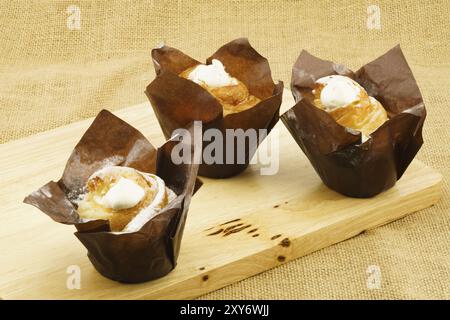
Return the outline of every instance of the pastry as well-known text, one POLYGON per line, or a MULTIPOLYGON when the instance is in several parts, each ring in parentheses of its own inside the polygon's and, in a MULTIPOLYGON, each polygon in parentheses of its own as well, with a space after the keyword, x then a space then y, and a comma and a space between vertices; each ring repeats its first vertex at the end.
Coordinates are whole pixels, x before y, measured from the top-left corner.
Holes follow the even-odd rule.
POLYGON ((277 123, 282 99, 283 84, 280 80, 276 85, 273 81, 268 61, 257 52, 244 37, 232 41, 222 46, 203 63, 192 58, 177 49, 164 45, 152 50, 152 56, 157 77, 146 87, 146 93, 166 139, 169 139, 176 130, 185 128, 197 120, 202 123, 202 156, 199 168, 199 175, 211 178, 226 178, 239 174, 247 168, 259 145, 277 123), (259 137, 250 143, 248 139, 237 139, 236 133, 242 131, 259 137), (219 135, 218 140, 210 135, 219 135))
POLYGON ((348 77, 340 75, 332 75, 318 79, 312 92, 314 97, 313 101, 315 106, 328 112, 336 122, 345 127, 362 132, 362 142, 366 141, 372 133, 386 121, 388 120, 387 112, 377 100, 367 94, 366 90, 355 81, 348 77))
POLYGON ((94 173, 88 180, 86 186, 86 192, 82 193, 77 203, 79 216, 86 221, 93 220, 108 220, 110 225, 111 231, 120 232, 133 232, 138 230, 171 201, 176 197, 175 193, 165 186, 164 181, 159 177, 153 174, 143 173, 129 167, 109 166, 94 173))
POLYGON ((201 182, 196 180, 198 168, 194 155, 201 150, 200 139, 184 140, 176 138, 167 141, 157 149, 138 130, 106 110, 102 110, 97 116, 73 150, 67 162, 61 178, 57 181, 50 181, 26 197, 23 202, 34 206, 58 223, 74 225, 76 229, 75 236, 87 250, 87 256, 97 271, 107 278, 126 283, 138 283, 162 277, 174 269, 176 265, 191 198, 196 189, 201 186, 201 182), (174 163, 172 155, 175 148, 180 146, 191 151, 184 163, 174 163))
POLYGON ((202 64, 186 69, 179 75, 184 78, 192 81, 198 84, 205 89, 219 101, 223 108, 223 115, 225 116, 229 114, 240 112, 248 109, 260 102, 260 99, 250 94, 248 89, 245 84, 228 74, 220 60, 213 58, 211 64, 207 65, 202 64))
POLYGON ((291 88, 296 104, 282 115, 281 119, 326 186, 344 195, 359 198, 372 197, 394 186, 397 180, 401 178, 423 143, 422 130, 426 115, 426 111, 420 91, 400 47, 396 46, 375 60, 364 65, 358 70, 354 72, 343 65, 318 58, 303 50, 292 68, 291 88))

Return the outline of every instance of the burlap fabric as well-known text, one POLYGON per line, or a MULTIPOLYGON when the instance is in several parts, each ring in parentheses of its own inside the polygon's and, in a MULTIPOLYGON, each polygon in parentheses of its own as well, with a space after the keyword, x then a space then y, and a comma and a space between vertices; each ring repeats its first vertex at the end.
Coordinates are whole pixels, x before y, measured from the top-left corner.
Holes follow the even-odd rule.
POLYGON ((444 196, 437 205, 403 219, 291 262, 272 270, 204 296, 208 299, 259 298, 277 299, 282 298, 383 298, 450 298, 449 191, 450 166, 449 135, 450 103, 450 3, 446 1, 267 1, 256 0, 238 1, 45 1, 35 1, 0 1, 0 143, 5 142, 96 115, 103 107, 112 110, 146 101, 143 91, 154 75, 150 54, 152 47, 163 41, 199 59, 204 59, 219 46, 237 37, 246 36, 257 50, 269 59, 274 78, 289 83, 292 65, 303 48, 320 57, 344 63, 354 69, 400 43, 420 86, 428 111, 424 132, 425 143, 418 156, 420 160, 437 169, 444 175, 444 196), (367 285, 369 265, 377 265, 381 273, 381 288, 369 289, 367 285), (81 17, 80 30, 72 19, 77 18, 78 8, 81 17), (378 9, 380 14, 380 29, 376 29, 378 9))

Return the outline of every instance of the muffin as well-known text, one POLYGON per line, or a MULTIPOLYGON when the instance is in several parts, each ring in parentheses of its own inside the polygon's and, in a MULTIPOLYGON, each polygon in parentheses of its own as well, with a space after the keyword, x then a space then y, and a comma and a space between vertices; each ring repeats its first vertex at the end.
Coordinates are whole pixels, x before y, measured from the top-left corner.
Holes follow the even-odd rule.
POLYGON ((204 63, 199 62, 176 49, 164 45, 151 51, 157 77, 146 87, 146 92, 164 134, 167 140, 176 129, 188 127, 193 121, 201 121, 203 130, 203 150, 209 150, 213 142, 204 135, 210 129, 222 133, 221 154, 212 161, 206 159, 204 153, 199 169, 199 175, 214 178, 227 178, 238 174, 246 169, 259 144, 271 130, 278 120, 282 97, 283 87, 282 81, 275 85, 272 79, 268 61, 257 52, 249 43, 247 39, 237 39, 223 46, 204 63), (244 146, 238 147, 239 141, 235 136, 227 137, 226 130, 236 132, 240 130, 254 130, 257 136, 256 143, 252 144, 248 140, 244 146), (244 154, 241 158, 237 154, 244 154))
POLYGON ((169 140, 158 149, 154 148, 140 132, 104 109, 95 119, 74 149, 67 163, 62 178, 58 182, 51 181, 25 198, 23 202, 35 206, 55 221, 60 223, 74 225, 78 231, 74 234, 88 250, 88 257, 97 271, 106 277, 120 282, 133 283, 143 282, 164 276, 175 268, 191 196, 201 183, 196 180, 198 165, 194 160, 201 147, 197 141, 184 142, 178 139, 169 140), (191 150, 189 163, 175 164, 171 158, 172 150, 181 144, 185 150, 191 150))
POLYGON ((362 67, 355 73, 344 66, 317 58, 305 51, 301 53, 292 70, 291 89, 297 104, 280 117, 324 183, 330 188, 344 195, 361 198, 372 197, 394 186, 404 173, 423 143, 422 128, 427 113, 419 89, 400 47, 396 46, 385 54, 362 67))

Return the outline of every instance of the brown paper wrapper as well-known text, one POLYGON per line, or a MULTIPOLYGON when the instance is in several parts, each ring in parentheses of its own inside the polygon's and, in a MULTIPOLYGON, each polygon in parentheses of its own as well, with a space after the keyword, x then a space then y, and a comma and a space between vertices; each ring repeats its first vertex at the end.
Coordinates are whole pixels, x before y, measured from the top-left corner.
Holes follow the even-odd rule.
MULTIPOLYGON (((200 62, 173 48, 166 46, 152 50, 152 56, 157 76, 146 88, 146 92, 165 136, 167 140, 175 129, 189 126, 195 120, 203 122, 203 131, 212 128, 222 131, 224 150, 222 163, 208 164, 203 161, 199 168, 199 175, 214 178, 226 178, 240 173, 247 167, 258 146, 246 146, 244 162, 238 163, 236 155, 236 139, 228 141, 225 134, 225 129, 267 129, 268 134, 278 120, 282 98, 283 84, 280 80, 276 86, 272 79, 268 61, 252 48, 247 39, 241 38, 224 45, 206 61, 208 65, 214 59, 219 59, 225 67, 226 71, 246 85, 250 93, 261 100, 257 105, 244 111, 224 116, 222 106, 212 95, 199 85, 191 81, 177 76, 183 71, 196 65, 200 64, 200 62), (232 164, 226 164, 227 155, 225 145, 234 142, 234 160, 232 164)), ((207 148, 211 141, 203 141, 203 148, 207 148)))
MULTIPOLYGON (((197 179, 198 163, 175 165, 171 160, 171 150, 180 142, 172 139, 156 150, 140 132, 108 111, 102 110, 74 149, 66 165, 62 178, 57 182, 51 181, 25 198, 24 202, 37 207, 55 221, 64 224, 73 224, 77 229, 76 236, 88 250, 88 257, 96 269, 104 276, 114 280, 129 283, 148 281, 165 275, 173 269, 176 264, 189 205, 195 187, 201 184, 197 179), (109 222, 104 220, 96 220, 83 223, 70 199, 76 198, 92 174, 96 171, 108 165, 127 166, 143 172, 154 173, 163 179, 168 187, 178 195, 175 199, 142 227, 139 231, 130 233, 110 233, 109 222)), ((190 144, 191 151, 199 152, 201 148, 199 142, 190 144)))
POLYGON ((399 46, 396 46, 385 54, 362 67, 355 73, 343 66, 317 58, 303 50, 292 70, 291 88, 297 104, 280 117, 325 184, 333 190, 351 197, 371 197, 392 187, 403 174, 423 143, 422 128, 426 115, 426 111, 420 91, 411 71, 399 46), (352 78, 365 88, 369 95, 380 101, 388 113, 389 120, 377 129, 365 143, 360 144, 360 133, 341 126, 326 112, 314 106, 311 101, 313 84, 320 77, 337 74, 352 78))

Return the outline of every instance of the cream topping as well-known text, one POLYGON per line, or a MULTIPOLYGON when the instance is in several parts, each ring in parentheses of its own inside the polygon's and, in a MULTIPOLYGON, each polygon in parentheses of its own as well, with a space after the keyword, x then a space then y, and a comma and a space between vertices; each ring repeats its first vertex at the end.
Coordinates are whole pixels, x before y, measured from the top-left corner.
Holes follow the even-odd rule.
POLYGON ((320 99, 323 106, 328 109, 332 109, 342 107, 360 99, 361 93, 365 91, 358 83, 351 79, 347 77, 338 75, 333 75, 320 78, 316 82, 325 86, 321 89, 320 99))
POLYGON ((109 208, 116 210, 121 210, 131 208, 138 204, 142 200, 145 195, 145 190, 131 180, 126 178, 121 177, 119 181, 111 187, 108 191, 103 197, 99 199, 95 199, 97 203, 98 203, 104 207, 109 208))
POLYGON ((233 78, 226 72, 222 62, 216 59, 213 59, 211 64, 207 65, 199 65, 192 70, 188 76, 188 79, 198 84, 203 83, 210 87, 222 87, 226 86, 237 85, 238 83, 237 79, 233 78))
POLYGON ((155 175, 151 174, 143 174, 146 179, 151 183, 152 189, 156 192, 151 204, 139 212, 128 224, 122 231, 125 232, 133 232, 138 230, 148 221, 160 211, 165 200, 166 192, 168 197, 168 202, 172 201, 175 197, 175 193, 171 190, 165 186, 165 182, 159 177, 155 175))

